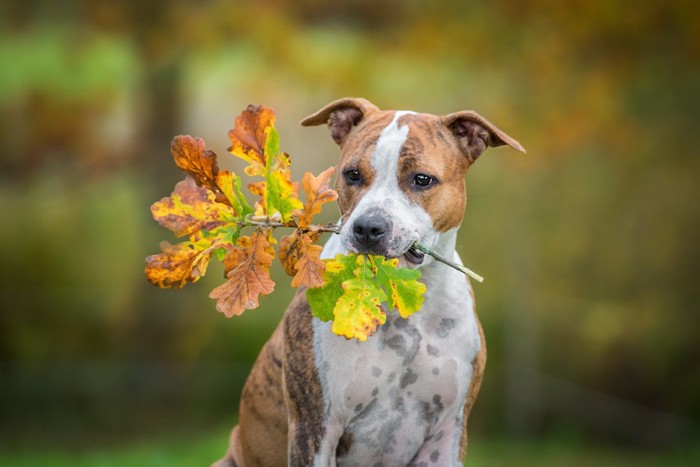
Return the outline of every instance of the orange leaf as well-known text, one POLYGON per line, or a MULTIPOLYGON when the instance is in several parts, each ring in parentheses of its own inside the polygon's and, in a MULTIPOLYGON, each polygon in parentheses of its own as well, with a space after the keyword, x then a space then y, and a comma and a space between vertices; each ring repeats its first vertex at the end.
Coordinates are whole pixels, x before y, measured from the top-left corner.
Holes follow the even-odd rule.
POLYGON ((294 276, 296 273, 294 268, 301 255, 298 245, 298 231, 294 230, 291 234, 281 237, 278 250, 278 257, 284 271, 290 276, 294 276))
POLYGON ((297 222, 298 226, 303 229, 307 228, 311 225, 313 216, 321 212, 323 204, 335 201, 338 197, 338 193, 329 186, 331 177, 335 171, 335 167, 331 167, 315 177, 310 171, 305 173, 302 180, 303 188, 306 195, 306 202, 302 213, 297 222))
POLYGON ((267 214, 266 205, 267 207, 267 198, 266 181, 259 181, 261 182, 250 183, 248 186, 249 191, 256 196, 260 196, 260 199, 255 202, 253 208, 255 216, 266 216, 267 214))
POLYGON ((251 163, 245 170, 246 174, 251 176, 258 175, 264 175, 266 164, 265 146, 270 129, 274 125, 275 117, 274 111, 268 107, 249 105, 236 119, 234 128, 227 133, 232 144, 228 149, 230 153, 251 163))
POLYGON ((145 272, 148 279, 151 283, 161 288, 182 287, 188 282, 195 282, 204 275, 211 258, 212 248, 202 249, 197 248, 189 242, 173 245, 165 241, 160 244, 162 253, 147 257, 145 272))
POLYGON ((216 154, 212 151, 206 149, 204 141, 200 138, 194 138, 188 135, 180 135, 172 139, 171 146, 171 153, 177 166, 192 176, 197 185, 208 189, 215 193, 217 202, 227 204, 231 204, 217 184, 217 175, 219 171, 216 154))
POLYGON ((274 251, 271 244, 272 239, 268 232, 258 230, 250 237, 241 237, 238 242, 244 258, 235 268, 228 273, 228 281, 211 292, 210 297, 217 300, 216 309, 229 317, 242 314, 244 310, 257 308, 259 304, 258 299, 260 294, 265 295, 270 294, 274 289, 275 284, 270 277, 269 269, 274 257, 274 251))
POLYGON ((151 206, 151 211, 154 218, 160 225, 170 230, 178 237, 189 235, 204 228, 209 229, 222 224, 221 218, 222 210, 227 210, 226 206, 214 203, 214 194, 204 188, 197 186, 192 177, 188 176, 177 184, 171 196, 162 199, 151 206))
POLYGON ((325 283, 323 276, 325 269, 325 263, 319 258, 322 251, 322 247, 313 243, 308 235, 302 235, 300 243, 303 245, 304 254, 296 263, 294 267, 297 272, 291 283, 292 287, 306 287, 310 288, 323 286, 325 283))
POLYGON ((222 262, 224 266, 224 276, 226 277, 247 258, 245 249, 240 245, 244 245, 251 240, 249 237, 240 237, 237 244, 230 248, 227 252, 222 262))
POLYGON ((309 244, 316 242, 320 236, 320 232, 309 232, 301 234, 303 239, 305 237, 311 241, 299 240, 299 231, 295 230, 291 234, 281 237, 278 250, 278 257, 284 271, 290 276, 294 277, 297 273, 295 267, 298 261, 304 256, 309 244))

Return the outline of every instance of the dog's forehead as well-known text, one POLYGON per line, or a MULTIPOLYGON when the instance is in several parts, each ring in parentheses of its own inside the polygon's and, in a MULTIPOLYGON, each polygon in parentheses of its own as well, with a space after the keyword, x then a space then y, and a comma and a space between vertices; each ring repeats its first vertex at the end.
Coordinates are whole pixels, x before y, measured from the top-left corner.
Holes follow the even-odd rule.
POLYGON ((448 143, 448 130, 442 123, 441 118, 436 115, 409 111, 396 111, 392 110, 371 113, 361 122, 343 147, 341 159, 361 159, 371 157, 381 137, 384 136, 383 144, 406 146, 412 148, 448 143), (401 133, 403 137, 391 138, 392 133, 401 133))

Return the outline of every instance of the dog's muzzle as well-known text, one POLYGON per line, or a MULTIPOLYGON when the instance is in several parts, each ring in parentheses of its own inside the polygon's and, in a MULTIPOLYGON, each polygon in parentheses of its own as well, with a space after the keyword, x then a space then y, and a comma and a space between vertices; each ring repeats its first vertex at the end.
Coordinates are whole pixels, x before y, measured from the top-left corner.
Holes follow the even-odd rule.
POLYGON ((354 220, 350 227, 350 242, 354 251, 359 254, 371 254, 384 256, 388 258, 393 257, 403 257, 410 264, 419 265, 423 262, 424 254, 411 247, 410 239, 401 236, 397 236, 392 221, 385 216, 375 212, 371 214, 363 215, 354 220))
POLYGON ((381 255, 386 255, 389 237, 393 227, 387 219, 374 213, 373 215, 361 216, 354 221, 351 227, 353 244, 356 246, 359 253, 365 253, 381 255))

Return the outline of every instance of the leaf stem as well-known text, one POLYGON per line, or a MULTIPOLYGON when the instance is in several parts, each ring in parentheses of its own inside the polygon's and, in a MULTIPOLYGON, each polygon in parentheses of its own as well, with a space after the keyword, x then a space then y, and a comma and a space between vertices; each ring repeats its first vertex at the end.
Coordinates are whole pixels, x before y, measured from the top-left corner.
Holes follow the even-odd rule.
MULTIPOLYGON (((293 220, 285 223, 277 221, 273 221, 268 218, 260 216, 255 216, 242 220, 238 221, 239 226, 243 227, 250 226, 269 228, 274 228, 285 227, 299 229, 298 225, 293 220)), ((325 225, 313 225, 300 230, 306 232, 325 232, 338 234, 340 229, 334 224, 329 224, 325 225)))
POLYGON ((480 283, 484 281, 483 277, 466 267, 446 258, 438 253, 429 248, 422 245, 417 242, 411 247, 431 256, 436 260, 445 264, 467 275, 480 283))

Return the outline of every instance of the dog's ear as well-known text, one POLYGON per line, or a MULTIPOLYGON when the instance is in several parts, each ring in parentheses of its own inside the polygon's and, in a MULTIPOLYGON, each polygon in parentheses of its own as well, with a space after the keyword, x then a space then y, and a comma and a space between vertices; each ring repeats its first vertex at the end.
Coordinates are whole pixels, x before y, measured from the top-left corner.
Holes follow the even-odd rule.
POLYGON ((367 113, 379 110, 375 105, 363 98, 343 98, 330 103, 321 109, 303 119, 300 123, 304 126, 311 126, 327 124, 331 132, 331 136, 336 143, 340 145, 345 141, 352 130, 364 117, 367 113))
POLYGON ((523 153, 527 151, 514 139, 510 137, 490 122, 476 112, 470 110, 453 113, 442 117, 441 119, 443 124, 448 127, 458 140, 465 155, 469 158, 471 162, 475 161, 489 146, 494 147, 507 145, 523 153))

